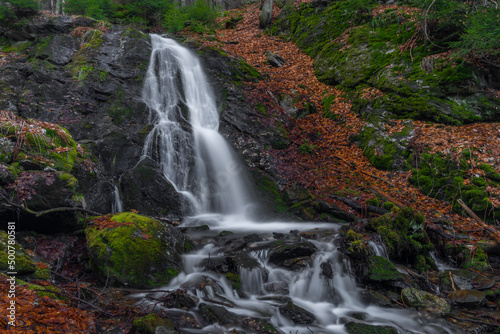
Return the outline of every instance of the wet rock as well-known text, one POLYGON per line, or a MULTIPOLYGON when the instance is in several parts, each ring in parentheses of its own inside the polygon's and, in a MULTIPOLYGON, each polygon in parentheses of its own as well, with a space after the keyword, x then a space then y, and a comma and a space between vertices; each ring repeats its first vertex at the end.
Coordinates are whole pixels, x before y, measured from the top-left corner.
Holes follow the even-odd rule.
POLYGON ((173 328, 169 328, 165 326, 157 326, 155 330, 155 334, 178 334, 178 332, 173 328))
POLYGON ((458 290, 449 294, 448 296, 452 302, 452 303, 457 304, 468 307, 474 307, 480 305, 484 300, 486 296, 485 292, 474 290, 458 290))
POLYGON ((230 271, 234 266, 233 262, 231 257, 217 257, 213 258, 206 258, 201 261, 200 266, 202 266, 204 272, 208 271, 212 271, 218 273, 226 273, 230 271))
POLYGON ((163 327, 167 329, 174 330, 174 332, 165 332, 168 333, 177 333, 174 328, 174 325, 172 321, 167 319, 164 319, 155 313, 151 313, 143 317, 136 318, 133 323, 133 329, 140 333, 147 334, 156 334, 156 329, 159 327, 163 327))
POLYGON ((389 326, 377 326, 366 324, 352 322, 345 324, 345 328, 348 334, 359 334, 363 333, 376 334, 398 334, 398 333, 397 329, 389 326))
POLYGON ((305 256, 305 257, 309 257, 317 251, 316 247, 312 243, 308 242, 300 242, 296 244, 286 244, 280 245, 271 250, 269 257, 269 262, 279 266, 285 267, 291 264, 290 260, 305 256))
POLYGON ((373 256, 368 258, 368 266, 364 276, 366 280, 374 282, 379 282, 394 281, 403 279, 403 275, 398 271, 394 264, 388 260, 383 257, 379 256, 373 256))
POLYGON ((181 215, 182 207, 181 198, 169 181, 167 181, 157 163, 150 158, 146 158, 141 161, 133 168, 125 173, 122 178, 121 185, 123 196, 122 200, 124 207, 137 210, 143 213, 155 216, 177 216, 181 215))
POLYGON ((297 324, 308 324, 313 322, 317 318, 312 313, 296 305, 290 301, 285 306, 281 306, 279 309, 283 315, 290 319, 297 324))
POLYGON ((248 317, 243 319, 243 324, 244 328, 248 328, 253 332, 251 333, 268 334, 280 334, 284 333, 281 330, 277 329, 273 326, 267 321, 262 319, 248 317))
POLYGON ((287 296, 283 296, 278 295, 274 296, 266 296, 257 298, 260 299, 258 300, 277 302, 276 303, 280 305, 284 305, 290 302, 291 302, 291 298, 287 296))
POLYGON ((385 307, 389 306, 393 305, 392 304, 391 300, 382 294, 378 292, 371 290, 363 290, 359 293, 363 301, 368 304, 372 304, 385 307))
POLYGON ((464 290, 473 289, 473 281, 478 275, 472 271, 463 269, 453 270, 445 271, 439 274, 439 286, 442 292, 449 292, 454 291, 454 287, 456 289, 464 290))
POLYGON ((182 263, 181 255, 188 244, 188 240, 176 229, 170 226, 161 224, 159 221, 132 213, 125 212, 116 214, 102 222, 95 219, 95 223, 85 230, 89 254, 94 271, 104 280, 109 280, 111 285, 125 285, 140 288, 149 288, 166 284, 179 273, 182 263), (108 228, 100 229, 100 224, 104 224, 108 228))
POLYGON ((267 292, 274 294, 278 294, 287 295, 289 294, 289 284, 283 281, 276 281, 274 282, 270 282, 265 285, 264 288, 267 292))
POLYGON ((197 275, 191 276, 189 280, 183 282, 180 286, 181 289, 185 289, 190 291, 191 293, 196 294, 196 290, 204 290, 205 287, 209 286, 213 289, 215 290, 217 286, 216 282, 215 282, 210 278, 207 276, 201 274, 197 275))
POLYGON ((255 268, 261 268, 261 265, 259 261, 244 251, 239 251, 233 259, 234 267, 237 268, 243 268, 251 270, 255 268))
POLYGON ((496 283, 495 279, 490 278, 481 276, 477 276, 479 277, 474 278, 472 282, 472 289, 481 291, 483 290, 487 290, 493 287, 496 283))
POLYGON ((447 301, 442 298, 427 292, 413 288, 406 288, 402 290, 402 298, 405 304, 417 308, 415 309, 423 310, 432 314, 435 314, 439 316, 444 316, 450 312, 450 306, 447 301))
POLYGON ((200 314, 203 318, 208 324, 220 323, 226 326, 237 326, 241 325, 242 321, 241 317, 238 315, 229 311, 225 308, 221 306, 212 305, 203 303, 199 303, 199 310, 200 314))
POLYGON ((288 259, 284 261, 283 262, 283 266, 291 269, 292 270, 299 270, 299 269, 307 267, 309 262, 310 258, 309 256, 303 256, 301 257, 294 258, 292 259, 288 259))
POLYGON ((285 61, 283 58, 276 54, 268 51, 265 55, 266 55, 267 62, 271 65, 275 67, 280 67, 284 65, 285 61))
POLYGON ((165 312, 164 317, 165 318, 172 320, 179 328, 192 329, 197 329, 201 328, 200 323, 199 325, 198 321, 190 312, 172 309, 167 312, 165 312))
POLYGON ((329 279, 332 279, 333 277, 333 270, 329 262, 325 262, 321 263, 320 267, 322 271, 322 275, 329 279))
POLYGON ((176 290, 171 292, 163 294, 158 298, 154 298, 162 302, 165 307, 169 308, 186 309, 190 309, 196 307, 198 302, 198 298, 191 295, 187 293, 183 290, 176 290))

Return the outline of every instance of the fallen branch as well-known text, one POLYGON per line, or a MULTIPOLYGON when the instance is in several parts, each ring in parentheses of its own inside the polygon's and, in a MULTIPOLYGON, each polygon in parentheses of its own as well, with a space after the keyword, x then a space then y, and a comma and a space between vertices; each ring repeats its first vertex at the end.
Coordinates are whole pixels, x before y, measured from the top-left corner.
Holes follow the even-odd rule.
POLYGON ((201 298, 205 301, 212 303, 221 305, 227 307, 232 308, 235 306, 227 303, 226 303, 211 299, 205 298, 201 298))
POLYGON ((86 301, 82 299, 55 291, 43 289, 35 289, 34 291, 44 292, 57 294, 67 298, 73 299, 73 300, 84 303, 102 313, 110 317, 113 317, 113 314, 110 313, 103 310, 90 302, 86 301))
POLYGON ((338 156, 335 157, 337 158, 346 164, 354 168, 355 168, 355 170, 365 175, 379 180, 386 183, 387 184, 392 187, 395 187, 395 185, 388 181, 380 177, 369 173, 360 169, 353 163, 349 162, 343 158, 338 156))
POLYGON ((408 205, 405 205, 401 202, 394 198, 389 195, 382 190, 374 186, 370 188, 371 191, 380 197, 381 197, 386 201, 392 202, 393 203, 400 208, 406 207, 408 205))
POLYGON ((492 234, 494 238, 497 243, 500 243, 500 237, 498 233, 498 231, 491 226, 484 223, 461 199, 456 200, 468 214, 481 226, 486 230, 492 234))
POLYGON ((357 202, 351 199, 344 197, 333 195, 328 196, 333 199, 338 200, 342 202, 355 210, 359 212, 363 212, 364 211, 375 213, 381 215, 388 213, 389 211, 383 208, 378 207, 370 205, 368 205, 364 206, 357 202))
POLYGON ((456 291, 456 289, 453 278, 451 271, 449 271, 449 275, 452 285, 453 291, 456 291))
POLYGON ((35 217, 39 217, 48 214, 58 212, 73 212, 78 211, 89 214, 95 216, 101 216, 104 214, 83 208, 75 207, 62 207, 54 208, 42 211, 34 211, 22 205, 11 202, 6 196, 0 193, 0 197, 4 199, 7 205, 13 207, 17 208, 27 213, 34 215, 35 217))

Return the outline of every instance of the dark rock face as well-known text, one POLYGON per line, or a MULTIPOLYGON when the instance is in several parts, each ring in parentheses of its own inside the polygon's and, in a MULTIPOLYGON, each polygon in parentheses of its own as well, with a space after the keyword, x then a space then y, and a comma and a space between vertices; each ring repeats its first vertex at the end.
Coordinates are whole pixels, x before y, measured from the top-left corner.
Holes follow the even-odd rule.
POLYGON ((155 216, 175 215, 178 216, 182 213, 182 207, 180 195, 176 192, 174 187, 169 183, 163 175, 158 165, 151 158, 145 158, 138 163, 135 167, 127 171, 122 177, 121 184, 124 207, 133 209, 155 216))
POLYGON ((308 242, 302 242, 294 244, 286 244, 280 245, 276 247, 270 252, 269 257, 269 262, 275 264, 279 266, 289 267, 294 264, 290 260, 296 259, 300 258, 301 260, 306 259, 316 252, 316 247, 312 243, 308 242))
POLYGON ((297 324, 308 324, 313 322, 316 318, 312 313, 296 305, 291 302, 289 302, 284 306, 280 307, 280 311, 287 317, 297 324))

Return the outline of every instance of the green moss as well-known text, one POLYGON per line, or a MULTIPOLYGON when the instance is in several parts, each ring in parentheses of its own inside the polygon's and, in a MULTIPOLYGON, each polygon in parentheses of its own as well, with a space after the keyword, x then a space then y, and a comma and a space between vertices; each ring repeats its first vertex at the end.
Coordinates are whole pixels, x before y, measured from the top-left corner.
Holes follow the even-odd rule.
MULTIPOLYGON (((433 247, 424 229, 425 216, 411 208, 404 208, 395 214, 391 213, 386 214, 373 219, 369 222, 370 226, 376 230, 381 236, 387 248, 389 255, 393 258, 418 266, 422 266, 422 260, 419 255, 427 256, 428 253, 433 247)), ((430 266, 426 261, 425 267, 430 266)))
POLYGON ((160 222, 151 218, 127 212, 122 212, 111 217, 110 221, 119 223, 117 227, 100 230, 92 226, 86 229, 86 235, 92 267, 103 277, 107 277, 106 268, 109 268, 109 277, 115 277, 120 282, 140 287, 150 287, 165 284, 179 273, 178 269, 173 265, 162 270, 151 273, 151 266, 156 267, 166 266, 170 263, 181 260, 173 258, 162 239, 160 234, 165 233, 160 222))
POLYGON ((29 274, 35 272, 36 268, 34 261, 30 257, 26 252, 17 242, 13 245, 9 245, 8 233, 4 231, 0 230, 0 270, 3 272, 16 272, 20 275, 29 274), (14 253, 13 255, 10 247, 14 246, 14 253), (14 269, 10 268, 10 264, 15 267, 14 269), (15 261, 10 263, 9 261, 15 261))
POLYGON ((155 334, 157 327, 162 326, 172 329, 175 329, 174 323, 170 320, 161 318, 157 313, 151 313, 143 317, 136 318, 133 322, 133 329, 141 334, 155 334))
POLYGON ((490 267, 488 261, 488 257, 486 253, 480 248, 478 247, 472 252, 469 253, 471 254, 466 253, 467 259, 463 265, 462 266, 462 267, 468 269, 472 269, 470 268, 480 271, 484 271, 488 269, 490 267))
POLYGON ((378 281, 397 280, 403 278, 403 276, 391 262, 383 257, 379 256, 373 256, 368 259, 369 269, 369 277, 371 280, 378 281))
POLYGON ((283 199, 281 194, 276 184, 270 179, 260 174, 256 176, 257 186, 259 190, 271 198, 274 204, 274 210, 277 212, 287 212, 287 206, 283 199))
POLYGON ((241 289, 241 279, 239 275, 238 274, 230 273, 226 273, 226 278, 230 281, 231 281, 235 290, 240 291, 241 289))
POLYGON ((258 111, 260 113, 266 116, 270 116, 269 115, 265 106, 259 103, 257 103, 254 105, 254 109, 258 111))
POLYGON ((471 178, 472 183, 465 183, 464 180, 469 178, 468 174, 469 164, 467 161, 473 159, 473 155, 467 151, 462 151, 462 158, 458 161, 449 156, 439 153, 434 154, 426 153, 422 153, 418 159, 418 168, 414 168, 410 179, 410 183, 420 188, 426 195, 450 202, 453 206, 455 212, 462 213, 463 209, 456 201, 461 198, 466 205, 479 215, 492 221, 500 212, 500 210, 493 210, 493 204, 488 200, 489 195, 486 189, 489 185, 495 185, 491 179, 475 177, 471 178))
POLYGON ((64 173, 60 175, 60 179, 66 182, 66 186, 73 192, 76 191, 76 188, 78 184, 78 180, 72 175, 67 173, 64 173))

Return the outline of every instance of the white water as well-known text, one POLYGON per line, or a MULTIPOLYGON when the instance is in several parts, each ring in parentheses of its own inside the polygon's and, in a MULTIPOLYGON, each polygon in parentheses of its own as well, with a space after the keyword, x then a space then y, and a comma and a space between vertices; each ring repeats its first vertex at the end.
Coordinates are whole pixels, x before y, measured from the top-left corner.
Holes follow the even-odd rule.
MULTIPOLYGON (((222 136, 217 132, 219 119, 212 92, 203 73, 200 63, 192 53, 172 40, 151 35, 153 50, 144 86, 143 97, 151 111, 151 119, 155 124, 145 143, 143 156, 149 156, 158 161, 165 176, 186 199, 197 216, 190 223, 202 222, 209 225, 212 231, 227 230, 241 234, 246 232, 257 233, 272 241, 271 232, 287 233, 291 230, 308 231, 314 228, 338 230, 341 226, 332 224, 277 222, 257 223, 246 217, 245 212, 251 201, 230 148, 222 136)), ((330 239, 313 241, 318 251, 313 257, 313 262, 301 271, 292 271, 269 264, 267 260, 267 249, 250 253, 262 263, 262 268, 250 270, 242 268, 238 270, 242 283, 243 296, 235 292, 225 275, 201 271, 200 262, 205 258, 225 255, 222 251, 210 243, 194 253, 183 256, 183 271, 161 290, 187 289, 193 281, 203 276, 209 276, 217 285, 187 291, 205 302, 216 301, 235 305, 227 311, 237 314, 264 318, 286 333, 345 333, 344 324, 351 321, 360 322, 353 317, 353 313, 365 313, 364 323, 393 326, 403 333, 452 333, 452 331, 418 320, 415 312, 369 306, 362 303, 355 280, 348 272, 349 265, 337 248, 336 240, 330 239), (311 325, 297 325, 280 312, 275 301, 262 299, 270 295, 264 287, 269 283, 281 284, 290 293, 282 292, 283 296, 288 297, 296 304, 311 312, 317 317, 311 325), (332 268, 333 278, 328 278, 322 272, 322 267, 326 262, 332 268)), ((228 333, 233 327, 225 328, 218 324, 211 324, 200 330, 184 329, 187 333, 228 333)), ((155 308, 159 305, 144 294, 139 296, 143 306, 155 308)), ((209 238, 204 234, 200 239, 209 238)))
POLYGON ((113 196, 112 209, 111 211, 114 215, 114 213, 123 212, 123 205, 120 196, 119 190, 117 186, 115 184, 113 192, 113 196))
POLYGON ((211 88, 206 79, 198 58, 187 49, 170 39, 166 39, 156 35, 151 35, 153 49, 143 91, 143 99, 150 109, 150 117, 155 123, 154 128, 147 137, 142 156, 149 156, 157 159, 165 176, 174 186, 178 192, 184 195, 196 214, 217 213, 230 214, 243 213, 249 201, 241 175, 241 170, 232 155, 230 146, 218 132, 219 116, 211 88))

